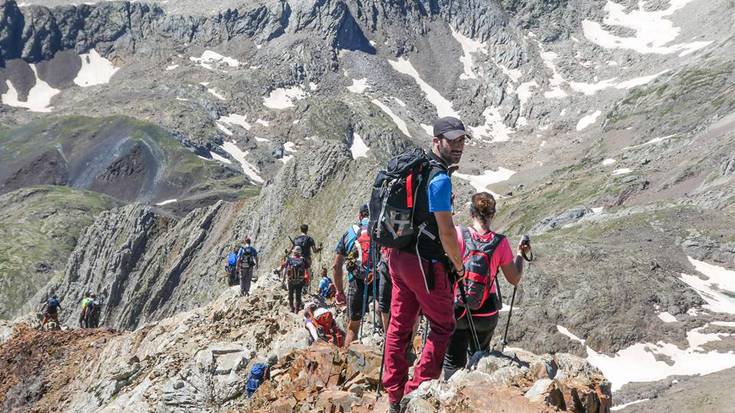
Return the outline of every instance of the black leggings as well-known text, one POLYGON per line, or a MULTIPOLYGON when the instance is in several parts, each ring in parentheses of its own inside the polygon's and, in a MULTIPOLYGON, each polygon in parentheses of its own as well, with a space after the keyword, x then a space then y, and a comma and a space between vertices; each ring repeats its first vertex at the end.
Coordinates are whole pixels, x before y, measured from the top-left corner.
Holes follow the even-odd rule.
MULTIPOLYGON (((450 378, 456 371, 467 366, 468 347, 471 355, 477 351, 466 317, 457 321, 457 326, 452 336, 444 358, 443 367, 445 380, 450 378)), ((498 314, 488 317, 473 317, 474 322, 480 345, 480 351, 485 351, 489 350, 489 346, 496 326, 498 322, 498 314)))
POLYGON ((302 297, 302 292, 304 283, 290 284, 289 282, 288 289, 288 295, 289 305, 292 312, 296 312, 303 308, 302 297))

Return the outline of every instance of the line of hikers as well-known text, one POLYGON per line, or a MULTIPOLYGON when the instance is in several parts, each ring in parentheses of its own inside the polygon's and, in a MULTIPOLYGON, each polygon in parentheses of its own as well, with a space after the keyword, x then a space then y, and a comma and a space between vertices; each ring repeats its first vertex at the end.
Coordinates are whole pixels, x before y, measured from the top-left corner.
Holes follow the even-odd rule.
MULTIPOLYGON (((323 303, 310 303, 304 312, 306 326, 313 341, 321 340, 347 347, 357 338, 370 301, 376 301, 385 335, 381 371, 382 383, 388 394, 391 412, 399 412, 405 407, 404 396, 414 390, 424 381, 439 378, 443 371, 445 380, 468 364, 468 356, 488 351, 502 305, 498 276, 500 270, 511 285, 518 286, 524 270, 524 261, 531 261, 530 240, 526 235, 517 246, 515 255, 507 238, 490 228, 496 213, 496 200, 490 193, 480 192, 472 195, 469 212, 472 223, 469 227, 455 226, 451 174, 455 171, 464 151, 465 142, 471 138, 461 121, 451 116, 434 121, 431 151, 427 153, 420 149, 408 151, 390 160, 386 168, 378 173, 372 191, 370 202, 360 208, 356 222, 348 227, 337 243, 333 267, 334 283, 329 279, 326 269, 322 269, 319 290, 322 298, 333 298, 338 306, 346 306, 348 320, 345 333, 338 327, 333 313, 323 303), (428 321, 429 326, 418 362, 409 379, 409 346, 417 329, 420 314, 428 321), (346 269, 347 289, 345 294, 344 271, 346 269)), ((290 310, 296 313, 303 308, 301 291, 308 284, 311 252, 322 251, 307 234, 308 226, 302 226, 302 235, 307 239, 296 242, 280 268, 288 285, 290 310)))
MULTIPOLYGON (((99 327, 102 303, 94 292, 86 291, 80 303, 81 307, 80 315, 78 321, 80 328, 95 328, 99 327)), ((43 303, 39 313, 43 314, 40 326, 41 330, 52 329, 60 329, 59 314, 61 310, 61 300, 54 294, 43 303)))

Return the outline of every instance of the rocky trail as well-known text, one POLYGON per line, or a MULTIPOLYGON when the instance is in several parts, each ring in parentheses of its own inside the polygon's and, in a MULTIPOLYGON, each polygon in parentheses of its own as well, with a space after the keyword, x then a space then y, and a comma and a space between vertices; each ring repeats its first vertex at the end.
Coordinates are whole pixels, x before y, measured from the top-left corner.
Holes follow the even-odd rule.
MULTIPOLYGON (((0 367, 5 374, 0 382, 0 411, 126 411, 247 411, 282 412, 387 411, 386 397, 376 397, 380 360, 380 344, 355 344, 346 351, 325 343, 308 346, 302 316, 288 313, 284 293, 274 278, 262 277, 256 284, 257 295, 241 298, 229 290, 210 305, 145 325, 134 331, 124 332, 106 329, 39 332, 24 324, 16 324, 13 334, 0 345, 0 367), (251 400, 244 393, 249 366, 269 360, 275 363, 271 370, 271 379, 261 386, 251 400)), ((458 373, 447 383, 433 381, 420 388, 409 403, 409 411, 476 412, 551 412, 555 411, 608 412, 612 402, 609 384, 599 371, 580 358, 567 354, 537 356, 521 350, 508 351, 504 354, 495 353, 481 360, 476 371, 458 373)))

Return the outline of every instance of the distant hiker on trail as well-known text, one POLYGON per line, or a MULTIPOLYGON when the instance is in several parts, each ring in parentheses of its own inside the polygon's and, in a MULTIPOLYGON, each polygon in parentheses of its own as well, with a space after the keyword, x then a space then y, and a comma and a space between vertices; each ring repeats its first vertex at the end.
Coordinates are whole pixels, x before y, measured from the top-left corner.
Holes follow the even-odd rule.
POLYGON ((256 249, 251 246, 251 240, 249 237, 244 240, 244 245, 239 248, 237 256, 237 273, 239 274, 240 290, 240 296, 248 296, 253 276, 253 271, 258 267, 258 254, 256 249))
POLYGON ((237 285, 238 281, 238 270, 237 272, 238 255, 239 247, 234 247, 232 251, 228 254, 227 259, 227 263, 225 267, 227 274, 228 281, 227 282, 229 287, 237 285))
POLYGON ((88 310, 86 320, 87 318, 87 328, 97 328, 99 325, 100 316, 101 312, 101 302, 98 298, 96 294, 92 293, 90 297, 92 300, 91 306, 88 310))
POLYGON ((54 321, 58 327, 59 321, 58 316, 61 309, 61 305, 58 296, 54 295, 46 301, 43 306, 41 311, 43 312, 43 319, 41 325, 42 330, 49 321, 54 321))
POLYGON ((304 313, 305 322, 305 326, 309 332, 310 344, 319 340, 334 344, 339 347, 343 347, 345 343, 345 333, 338 326, 332 312, 314 302, 306 306, 304 313))
POLYGON ((308 288, 311 281, 311 275, 312 253, 317 253, 321 252, 323 247, 321 243, 317 246, 315 241, 312 237, 308 235, 309 226, 303 223, 300 227, 301 234, 294 239, 293 240, 293 245, 301 248, 306 267, 305 289, 308 288))
POLYGON ((80 328, 87 328, 88 315, 88 311, 90 311, 93 304, 93 300, 91 296, 93 294, 89 291, 86 291, 81 302, 81 311, 79 321, 80 328))
POLYGON ((334 298, 336 291, 333 281, 329 278, 327 269, 322 267, 321 272, 321 278, 319 284, 319 294, 324 300, 334 298))
POLYGON ((449 273, 456 271, 460 278, 465 273, 452 216, 452 187, 450 173, 460 161, 468 135, 462 122, 454 117, 445 117, 434 121, 433 128, 432 150, 428 155, 417 149, 392 158, 385 171, 380 171, 376 179, 370 206, 372 216, 371 227, 379 244, 390 248, 388 255, 388 264, 393 286, 389 327, 386 335, 384 362, 385 371, 383 382, 389 398, 391 412, 400 412, 403 396, 413 391, 423 382, 440 377, 445 352, 455 325, 453 313, 453 293, 449 273), (421 357, 410 380, 408 374, 407 348, 420 310, 429 321, 430 329, 421 357))
POLYGON ((302 292, 304 284, 306 268, 304 259, 302 253, 301 247, 295 245, 292 250, 292 254, 285 259, 281 266, 281 270, 284 277, 284 282, 287 284, 289 305, 291 312, 296 313, 303 308, 302 297, 302 292))
POLYGON ((467 302, 465 304, 459 293, 455 293, 455 315, 457 323, 444 359, 444 377, 448 380, 457 370, 466 367, 468 346, 471 354, 480 351, 487 351, 498 321, 498 314, 502 306, 497 279, 498 268, 502 269, 503 274, 509 283, 516 285, 520 282, 523 271, 524 256, 530 251, 530 245, 519 243, 515 260, 507 237, 492 231, 490 225, 496 213, 496 203, 494 197, 486 191, 473 195, 469 213, 474 224, 468 228, 457 226, 456 232, 465 268, 465 276, 456 282, 464 283, 467 302), (466 306, 470 310, 480 349, 476 348, 469 326, 466 306))
POLYGON ((351 225, 340 238, 335 250, 335 258, 333 267, 336 290, 336 303, 342 306, 345 302, 343 264, 346 268, 348 281, 347 310, 349 321, 347 328, 347 346, 356 339, 359 333, 360 324, 367 310, 367 304, 373 296, 371 285, 372 281, 370 251, 371 242, 368 230, 369 209, 367 205, 363 205, 359 211, 357 223, 351 225))

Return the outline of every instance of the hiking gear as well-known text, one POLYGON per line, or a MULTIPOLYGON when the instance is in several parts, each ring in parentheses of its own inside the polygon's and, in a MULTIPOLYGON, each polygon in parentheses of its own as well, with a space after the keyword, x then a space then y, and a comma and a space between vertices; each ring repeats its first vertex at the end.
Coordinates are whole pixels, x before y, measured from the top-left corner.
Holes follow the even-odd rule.
MULTIPOLYGON (((514 304, 517 288, 517 284, 514 288, 507 320, 503 337, 501 344, 501 354, 504 350, 504 349, 508 342, 507 341, 508 332, 514 304)), ((524 235, 522 238, 521 244, 530 246, 530 238, 528 235, 524 235)), ((531 267, 531 263, 534 258, 532 253, 530 258, 523 255, 524 259, 529 262, 528 271, 530 271, 531 267)))
POLYGON ((238 252, 238 260, 240 264, 240 267, 249 268, 255 266, 255 259, 257 252, 254 248, 250 246, 240 247, 240 250, 238 252))
POLYGON ((508 344, 507 339, 508 331, 512 314, 512 311, 516 294, 517 288, 517 286, 514 286, 514 288, 511 301, 511 305, 509 311, 507 320, 504 333, 503 338, 501 342, 501 353, 503 352, 505 347, 508 344))
POLYGON ((306 268, 304 260, 302 257, 288 257, 286 261, 285 270, 287 280, 289 285, 297 284, 302 285, 304 284, 306 277, 306 268))
POLYGON ((302 254, 302 248, 299 246, 294 246, 293 250, 293 253, 298 254, 302 254))
POLYGON ((264 363, 256 363, 251 369, 247 380, 246 389, 248 397, 251 397, 266 378, 268 374, 269 366, 264 363))
POLYGON ((445 352, 455 325, 455 319, 452 311, 453 305, 452 287, 446 272, 446 266, 440 262, 430 262, 423 260, 422 264, 426 267, 425 272, 433 275, 435 286, 433 291, 427 292, 416 255, 407 252, 393 249, 388 254, 389 269, 393 282, 390 323, 386 337, 385 368, 383 383, 389 397, 389 402, 396 403, 404 396, 417 388, 422 382, 438 378, 440 375, 445 352), (431 327, 424 350, 414 372, 413 377, 409 382, 407 350, 411 342, 412 332, 420 310, 429 321, 431 327))
POLYGON ((238 257, 238 255, 236 252, 232 252, 228 255, 227 260, 227 265, 232 267, 236 266, 238 257))
MULTIPOLYGON (((521 245, 524 245, 530 247, 530 239, 529 235, 523 235, 521 243, 521 245)), ((530 253, 530 257, 528 257, 525 252, 522 252, 522 256, 524 260, 530 263, 534 258, 533 252, 531 250, 530 253)))
POLYGON ((434 216, 428 212, 428 198, 425 194, 428 183, 436 173, 447 170, 445 166, 419 148, 401 154, 391 159, 384 170, 378 172, 373 185, 369 207, 369 232, 379 245, 391 248, 405 249, 411 247, 421 233, 426 232, 426 236, 433 240, 438 241, 438 232, 435 221, 432 226, 427 221, 428 215, 434 216))
POLYGON ((59 308, 60 308, 60 303, 56 297, 54 296, 47 301, 47 312, 52 314, 57 313, 59 308))
POLYGON ((471 310, 475 317, 484 317, 492 315, 498 312, 502 306, 502 302, 498 297, 499 290, 496 282, 498 274, 497 270, 491 280, 491 263, 492 255, 505 237, 500 234, 495 234, 491 240, 483 242, 478 234, 468 228, 462 227, 461 234, 465 245, 463 258, 464 270, 462 277, 458 277, 458 286, 462 286, 466 295, 466 299, 455 291, 455 317, 459 319, 467 315, 467 311, 471 310))
POLYGON ((454 140, 463 136, 470 138, 470 136, 466 130, 465 126, 462 121, 454 117, 449 116, 436 119, 433 123, 433 136, 437 137, 441 136, 448 140, 454 140))
POLYGON ((232 266, 228 265, 225 268, 227 272, 227 282, 230 287, 238 284, 238 280, 237 267, 236 265, 232 266))
MULTIPOLYGON (((475 345, 476 351, 480 351, 480 346, 479 339, 477 335, 471 310, 467 307, 465 307, 466 312, 467 316, 466 318, 468 322, 471 334, 475 345)), ((464 284, 460 279, 457 285, 463 302, 467 302, 467 297, 464 284)))
POLYGON ((334 297, 336 290, 334 284, 330 278, 326 277, 322 277, 319 284, 319 295, 325 299, 334 297))
POLYGON ((299 247, 304 257, 309 258, 311 257, 312 250, 315 245, 314 239, 307 235, 303 234, 292 240, 292 245, 295 247, 299 247))
POLYGON ((345 247, 347 252, 345 263, 346 268, 350 276, 350 279, 365 279, 369 271, 371 264, 371 240, 367 225, 353 225, 348 229, 346 243, 345 247))

